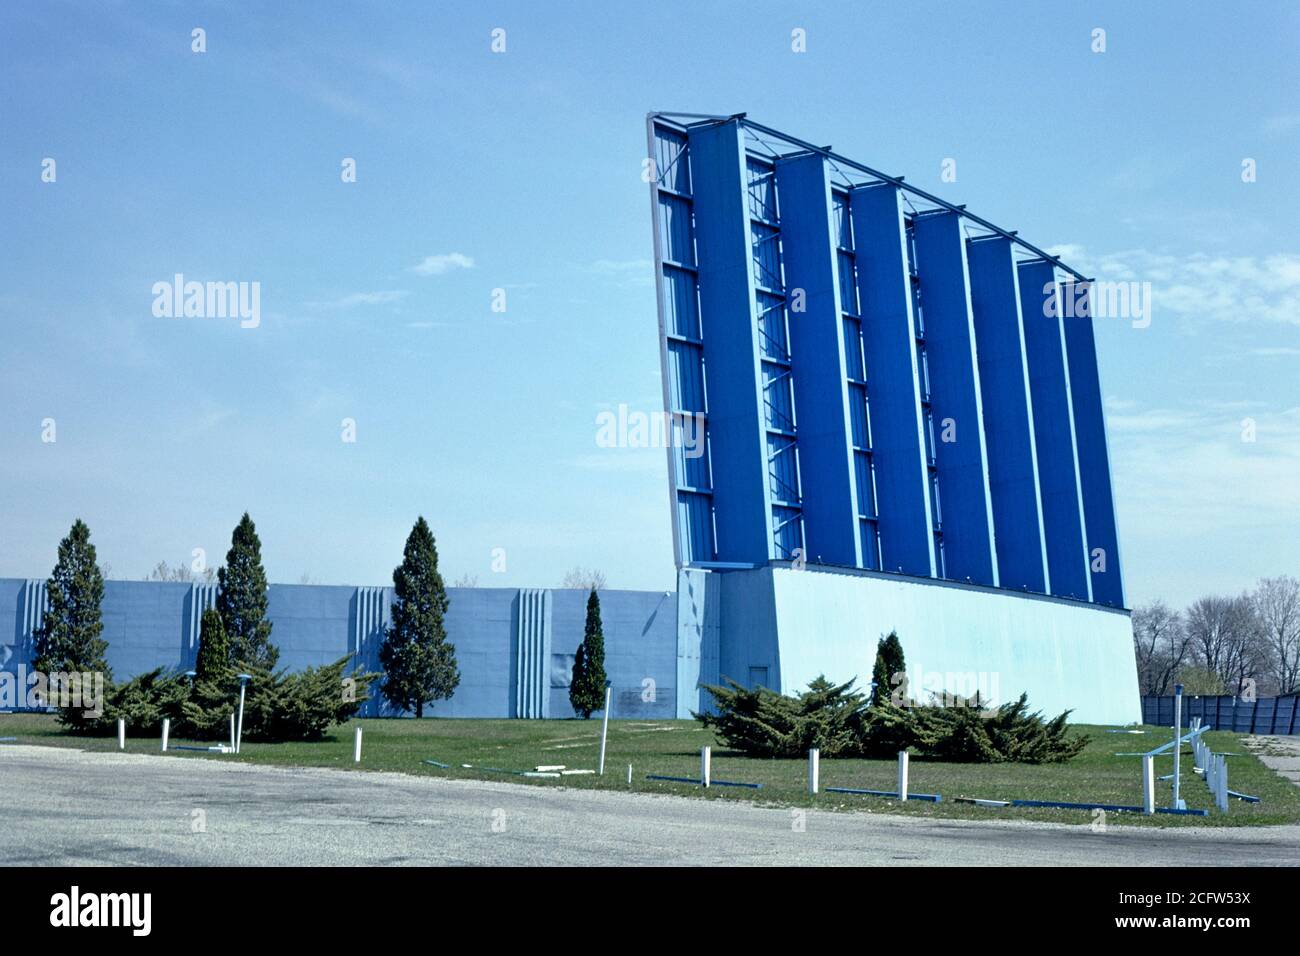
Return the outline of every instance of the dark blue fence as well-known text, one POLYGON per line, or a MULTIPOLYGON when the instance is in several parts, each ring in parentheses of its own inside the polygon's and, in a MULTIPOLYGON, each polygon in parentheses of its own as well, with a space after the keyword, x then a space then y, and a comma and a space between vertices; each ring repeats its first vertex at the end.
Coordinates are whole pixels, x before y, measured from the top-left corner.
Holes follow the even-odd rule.
MULTIPOLYGON (((1294 694, 1278 697, 1261 697, 1254 700, 1247 700, 1227 695, 1217 696, 1183 696, 1182 724, 1185 728, 1193 717, 1198 717, 1212 729, 1246 733, 1290 735, 1300 733, 1300 697, 1294 694)), ((1148 725, 1172 726, 1174 721, 1174 696, 1143 696, 1142 701, 1143 722, 1148 725)))

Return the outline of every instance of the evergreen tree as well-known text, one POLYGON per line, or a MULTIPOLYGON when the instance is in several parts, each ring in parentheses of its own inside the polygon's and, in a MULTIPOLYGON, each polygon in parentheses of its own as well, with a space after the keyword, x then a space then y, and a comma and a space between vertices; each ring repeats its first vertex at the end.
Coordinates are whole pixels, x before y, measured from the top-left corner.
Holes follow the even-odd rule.
POLYGON ((588 597, 584 637, 575 655, 569 694, 572 708, 585 719, 589 719, 592 713, 603 708, 605 699, 606 677, 604 666, 604 641, 599 598, 594 587, 588 597))
POLYGON ((72 689, 65 685, 55 686, 61 679, 53 675, 101 675, 105 692, 111 684, 111 672, 105 658, 108 644, 101 636, 103 628, 101 609, 104 584, 88 526, 78 518, 68 534, 59 544, 57 562, 46 584, 48 607, 34 635, 35 669, 45 674, 50 681, 48 703, 58 707, 60 703, 92 705, 60 707, 58 720, 65 725, 79 731, 94 723, 103 704, 97 697, 93 680, 89 688, 80 678, 80 701, 63 693, 72 689))
POLYGON ((887 635, 879 640, 872 676, 875 685, 871 702, 872 706, 881 706, 890 702, 896 687, 905 695, 906 691, 904 682, 906 669, 904 654, 901 644, 896 632, 892 631, 887 635))
POLYGON ((228 731, 228 716, 235 706, 238 692, 238 683, 230 659, 229 644, 220 613, 211 607, 202 613, 200 628, 200 644, 196 657, 195 674, 188 698, 181 707, 182 724, 179 720, 173 732, 191 734, 199 739, 225 739, 228 731))
POLYGON ((195 664, 196 680, 206 680, 221 679, 230 671, 230 659, 229 644, 220 613, 214 608, 207 608, 202 614, 200 628, 200 642, 195 664))
POLYGON ((260 667, 273 670, 278 660, 279 652, 270 639, 272 624, 266 618, 268 585, 260 554, 260 542, 249 514, 245 512, 232 535, 232 545, 226 556, 226 565, 217 571, 220 588, 216 603, 228 642, 231 663, 237 666, 260 667))
POLYGON ((447 639, 444 620, 449 604, 442 578, 438 570, 438 557, 434 538, 424 518, 420 516, 407 539, 402 562, 393 572, 395 595, 391 613, 392 621, 380 650, 380 659, 387 675, 382 690, 388 701, 401 710, 414 710, 417 718, 422 717, 425 704, 451 697, 460 680, 454 647, 447 639))

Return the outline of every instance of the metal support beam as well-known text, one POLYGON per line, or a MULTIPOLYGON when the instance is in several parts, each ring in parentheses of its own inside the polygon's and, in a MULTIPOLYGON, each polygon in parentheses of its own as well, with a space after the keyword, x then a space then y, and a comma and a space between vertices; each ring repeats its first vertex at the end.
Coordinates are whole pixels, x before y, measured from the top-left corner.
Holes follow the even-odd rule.
POLYGON ((1100 385, 1090 299, 1091 283, 1066 282, 1062 286, 1066 354, 1068 360, 1088 555, 1093 599, 1098 603, 1124 608, 1125 602, 1102 394, 1100 385))
POLYGON ((794 395, 798 416, 799 460, 803 482, 802 511, 808 560, 853 567, 862 567, 849 417, 845 348, 841 327, 842 306, 839 295, 830 186, 822 156, 806 154, 776 164, 776 183, 781 202, 781 240, 786 290, 790 303, 789 336, 794 395))
POLYGON ((1000 586, 1049 593, 1038 471, 1033 432, 1033 414, 1030 400, 1019 286, 1010 240, 996 237, 967 241, 980 385, 988 459, 989 481, 994 518, 1000 586))
POLYGON ((988 477, 982 403, 978 374, 966 252, 959 216, 946 212, 916 217, 913 228, 935 433, 935 455, 941 509, 946 578, 996 586, 1000 581, 994 555, 994 528, 988 477))
POLYGON ((1091 593, 1083 531, 1083 518, 1070 387, 1061 320, 1059 289, 1052 264, 1043 260, 1019 263, 1019 283, 1040 487, 1045 540, 1052 595, 1091 601, 1091 593))
POLYGON ((689 138, 698 254, 698 275, 701 318, 707 332, 704 338, 704 360, 708 369, 709 431, 714 473, 727 476, 715 489, 713 507, 716 532, 716 560, 763 563, 774 558, 770 528, 770 505, 759 360, 746 193, 745 153, 740 128, 734 123, 691 130, 689 138))
POLYGON ((857 260, 857 281, 867 382, 871 390, 872 438, 882 569, 932 577, 936 576, 932 516, 925 433, 927 425, 921 409, 916 327, 901 199, 895 186, 877 186, 851 190, 849 197, 857 260))

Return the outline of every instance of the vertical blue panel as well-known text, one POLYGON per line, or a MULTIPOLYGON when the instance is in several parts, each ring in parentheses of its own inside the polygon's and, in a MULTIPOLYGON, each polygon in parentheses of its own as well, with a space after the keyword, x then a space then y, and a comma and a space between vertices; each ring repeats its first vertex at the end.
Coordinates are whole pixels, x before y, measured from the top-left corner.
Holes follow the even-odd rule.
MULTIPOLYGON (((351 635, 350 649, 354 656, 350 664, 365 671, 382 672, 383 668, 380 659, 380 651, 391 622, 390 588, 376 586, 356 587, 349 608, 351 635)), ((373 688, 370 697, 363 705, 360 714, 364 716, 385 716, 386 712, 391 713, 392 709, 377 688, 373 688)))
POLYGON ((921 308, 924 312, 934 426, 936 431, 935 458, 941 500, 946 577, 997 586, 999 581, 994 554, 994 532, 987 471, 982 408, 978 377, 966 255, 959 216, 952 212, 917 215, 914 229, 921 308), (952 435, 955 428, 955 440, 945 441, 945 434, 952 435))
POLYGON ((1093 598, 1096 602, 1123 608, 1124 600, 1117 527, 1090 301, 1090 283, 1064 283, 1062 289, 1065 310, 1063 316, 1085 525, 1093 598), (1104 560, 1104 570, 1100 568, 1099 550, 1104 560))
POLYGON ((551 650, 551 591, 539 589, 520 589, 516 598, 514 647, 513 716, 520 718, 544 718, 549 716, 551 650))
POLYGON ((967 246, 989 475, 989 485, 993 509, 1000 586, 1048 593, 1048 574, 1044 538, 1017 272, 1013 261, 1011 241, 1000 236, 969 241, 967 246))
POLYGON ((856 250, 858 291, 867 382, 871 391, 872 435, 882 568, 925 576, 935 576, 932 522, 922 414, 920 406, 914 320, 901 203, 897 186, 883 185, 854 189, 850 194, 850 210, 856 250))
POLYGON ((795 403, 798 410, 798 442, 802 481, 802 506, 807 557, 811 560, 854 567, 861 565, 846 386, 844 344, 842 336, 829 182, 822 156, 809 154, 777 163, 777 187, 781 202, 782 255, 787 293, 804 307, 793 306, 789 316, 790 350, 795 403))
POLYGON ((1083 514, 1079 486, 1069 374, 1066 365, 1057 285, 1052 263, 1036 259, 1018 265, 1028 372, 1029 376, 1045 538, 1052 595, 1091 600, 1083 531, 1083 514))
POLYGON ((682 569, 678 571, 676 617, 678 641, 677 655, 676 718, 689 720, 694 713, 717 713, 712 695, 703 686, 721 684, 719 673, 720 599, 719 574, 697 569, 682 569))
POLYGON ((715 487, 713 500, 717 560, 763 564, 774 556, 769 524, 766 451, 753 288, 751 253, 746 202, 745 158, 739 125, 733 122, 693 130, 689 135, 698 253, 699 298, 704 337, 704 358, 708 370, 709 434, 715 487))
MULTIPOLYGON (((183 625, 191 595, 191 584, 180 582, 159 582, 153 587, 138 587, 137 582, 105 581, 101 613, 103 624, 102 638, 110 643, 106 658, 116 681, 160 666, 178 670, 191 660, 187 634, 183 625)), ((330 643, 320 636, 302 634, 297 621, 282 613, 276 602, 276 590, 269 591, 268 615, 279 615, 271 639, 282 649, 281 665, 295 668, 332 661, 347 653, 346 640, 336 642, 332 648, 322 651, 321 646, 330 643), (302 653, 296 661, 293 655, 295 649, 302 653)))

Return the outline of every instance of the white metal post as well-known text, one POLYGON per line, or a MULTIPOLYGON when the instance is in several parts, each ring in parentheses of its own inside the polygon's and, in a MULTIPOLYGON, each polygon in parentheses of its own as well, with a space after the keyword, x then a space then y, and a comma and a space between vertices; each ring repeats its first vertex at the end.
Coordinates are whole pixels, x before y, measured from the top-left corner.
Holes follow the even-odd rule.
POLYGON ((118 718, 118 741, 120 750, 125 750, 125 720, 122 718, 118 718))
POLYGON ((813 748, 809 750, 808 759, 808 788, 810 794, 818 794, 819 790, 819 762, 820 752, 818 748, 813 748))
POLYGON ((232 752, 235 750, 236 742, 236 718, 233 711, 230 716, 230 748, 232 752))
POLYGON ((1180 790, 1181 722, 1181 712, 1183 685, 1177 684, 1175 688, 1174 713, 1175 718, 1174 735, 1174 761, 1172 803, 1173 809, 1181 809, 1180 790))
POLYGON ((1218 766, 1216 777, 1216 804, 1220 810, 1226 812, 1228 808, 1227 756, 1221 754, 1217 756, 1218 766))
POLYGON ((710 787, 711 773, 711 748, 707 746, 701 749, 701 779, 702 785, 706 788, 710 787))
POLYGON ((599 758, 598 774, 603 776, 605 765, 607 734, 612 694, 612 686, 607 682, 606 689, 605 702, 599 758))
POLYGON ((906 801, 908 798, 908 777, 909 755, 906 750, 898 752, 898 759, 897 790, 900 801, 906 801))
POLYGON ((1142 759, 1143 813, 1149 815, 1153 815, 1155 811, 1155 785, 1154 756, 1150 754, 1145 754, 1142 759))
POLYGON ((241 682, 238 718, 238 728, 235 740, 234 750, 236 754, 240 753, 240 749, 242 742, 242 725, 244 709, 246 686, 247 681, 241 682))
POLYGON ((632 783, 632 779, 633 767, 630 763, 627 767, 627 784, 630 786, 632 783))
POLYGON ((170 725, 170 718, 164 718, 162 726, 161 751, 165 753, 168 749, 168 745, 170 725))
POLYGON ((360 763, 361 759, 362 745, 362 727, 358 725, 355 729, 354 750, 354 763, 360 763))

